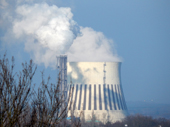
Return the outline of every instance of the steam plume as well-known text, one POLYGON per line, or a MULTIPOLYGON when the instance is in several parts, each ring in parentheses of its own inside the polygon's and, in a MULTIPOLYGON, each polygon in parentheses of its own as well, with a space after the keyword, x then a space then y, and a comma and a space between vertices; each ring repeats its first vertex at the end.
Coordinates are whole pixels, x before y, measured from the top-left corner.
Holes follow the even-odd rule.
MULTIPOLYGON (((60 8, 55 5, 50 6, 46 3, 40 3, 38 4, 34 4, 30 5, 28 4, 18 5, 11 21, 12 26, 11 28, 12 34, 16 40, 20 40, 25 46, 25 51, 29 52, 34 61, 38 64, 43 63, 46 67, 48 66, 55 67, 56 63, 56 55, 64 54, 68 54, 69 61, 121 61, 117 56, 116 51, 113 46, 113 41, 106 38, 103 33, 94 31, 92 28, 78 26, 78 25, 73 19, 73 15, 69 7, 60 7, 60 8)), ((4 0, 3 1, 3 7, 7 6, 9 4, 4 0)))
POLYGON ((80 30, 82 34, 83 35, 78 36, 73 42, 73 43, 69 49, 67 53, 69 57, 68 58, 69 61, 93 61, 97 62, 108 61, 120 61, 113 46, 113 41, 106 38, 103 34, 104 33, 94 31, 92 28, 86 27, 85 28, 81 27, 80 30))

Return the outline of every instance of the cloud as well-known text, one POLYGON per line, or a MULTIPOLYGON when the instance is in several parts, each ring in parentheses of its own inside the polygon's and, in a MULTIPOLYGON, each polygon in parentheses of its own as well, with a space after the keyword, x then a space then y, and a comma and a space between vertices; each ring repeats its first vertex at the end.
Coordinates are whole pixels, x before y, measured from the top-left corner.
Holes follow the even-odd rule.
POLYGON ((107 62, 116 61, 120 61, 120 59, 117 55, 115 48, 114 50, 113 41, 111 40, 106 38, 103 34, 104 33, 94 31, 92 28, 86 27, 81 27, 80 32, 81 30, 82 35, 77 37, 74 41, 72 45, 68 51, 67 53, 68 55, 68 60, 71 61, 87 61, 96 62, 109 61, 107 62))
POLYGON ((8 2, 7 4, 6 0, 0 0, 0 8, 4 9, 5 8, 8 6, 8 2))
MULTIPOLYGON (((46 3, 39 3, 33 4, 32 1, 28 5, 28 1, 21 0, 17 0, 15 4, 17 6, 10 9, 6 9, 8 13, 5 13, 5 9, 0 13, 3 18, 2 22, 0 27, 4 26, 5 22, 9 26, 8 31, 5 35, 6 39, 11 38, 13 39, 13 44, 19 45, 24 44, 25 47, 24 50, 29 53, 34 62, 38 64, 43 64, 47 67, 49 66, 55 68, 56 66, 56 56, 62 54, 67 54, 69 62, 70 61, 120 61, 113 44, 113 41, 104 36, 103 32, 98 32, 88 27, 82 27, 77 24, 73 19, 73 15, 71 11, 71 8, 67 7, 58 7, 55 5, 49 5, 46 3)), ((9 3, 3 4, 5 6, 13 6, 9 3)), ((4 3, 7 1, 3 1, 4 3)))
POLYGON ((72 19, 73 15, 70 8, 59 8, 55 5, 51 6, 45 3, 41 4, 35 4, 32 6, 28 5, 24 5, 17 7, 16 11, 17 17, 14 21, 13 24, 13 32, 16 38, 23 38, 23 36, 26 40, 25 46, 25 50, 29 52, 33 52, 32 55, 33 59, 39 64, 44 63, 46 67, 50 65, 55 64, 57 54, 62 54, 66 52, 68 50, 77 34, 79 33, 79 29, 75 21, 73 20, 72 19))

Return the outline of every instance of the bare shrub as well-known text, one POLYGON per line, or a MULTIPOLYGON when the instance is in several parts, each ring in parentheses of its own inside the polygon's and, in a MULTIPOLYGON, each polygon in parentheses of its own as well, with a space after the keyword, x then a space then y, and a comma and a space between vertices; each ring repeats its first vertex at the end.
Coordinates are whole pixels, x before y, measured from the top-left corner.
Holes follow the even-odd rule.
MULTIPOLYGON (((66 124, 66 120, 68 109, 67 111, 68 103, 67 105, 68 100, 64 100, 64 92, 60 91, 60 79, 59 79, 57 84, 49 83, 50 77, 48 78, 47 82, 45 82, 43 72, 42 73, 42 81, 37 93, 35 91, 34 94, 34 99, 32 103, 32 108, 31 119, 30 123, 37 126, 58 126, 62 124, 63 126, 66 124)), ((70 97, 67 98, 70 99, 70 97)))
POLYGON ((1 60, 0 58, 0 125, 3 126, 19 126, 21 125, 23 121, 22 120, 26 117, 27 107, 30 99, 31 93, 32 78, 33 78, 36 69, 31 59, 29 64, 25 63, 22 64, 22 68, 23 68, 21 72, 17 73, 14 74, 14 57, 12 57, 12 65, 9 64, 9 60, 5 57, 7 56, 5 54, 1 60))
MULTIPOLYGON (((14 57, 12 57, 12 62, 11 66, 9 61, 6 57, 6 54, 2 59, 0 59, 0 126, 55 126, 66 126, 67 122, 66 120, 67 114, 67 104, 68 100, 64 100, 64 92, 59 90, 60 80, 61 79, 58 79, 58 83, 54 84, 53 83, 49 84, 50 76, 47 80, 47 82, 45 82, 43 72, 42 73, 42 79, 41 84, 37 92, 33 89, 32 84, 32 79, 35 73, 37 67, 34 65, 32 60, 31 59, 28 65, 26 62, 22 64, 22 71, 18 73, 14 73, 14 57)), ((68 95, 68 99, 70 98, 68 95)))

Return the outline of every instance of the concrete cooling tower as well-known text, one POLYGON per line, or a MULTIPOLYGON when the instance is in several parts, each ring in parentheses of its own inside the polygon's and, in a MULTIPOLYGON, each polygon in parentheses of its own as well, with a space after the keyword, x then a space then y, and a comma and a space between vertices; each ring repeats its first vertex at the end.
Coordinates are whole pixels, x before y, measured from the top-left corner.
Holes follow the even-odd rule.
POLYGON ((71 95, 68 104, 68 116, 71 116, 71 113, 74 113, 74 116, 79 117, 81 112, 81 117, 83 117, 85 121, 90 121, 93 115, 97 121, 102 121, 100 122, 106 123, 107 121, 114 122, 123 120, 127 115, 128 114, 125 99, 123 93, 123 91, 120 76, 120 69, 121 63, 119 62, 67 62, 67 68, 63 69, 66 71, 67 70, 67 83, 67 95, 71 95))

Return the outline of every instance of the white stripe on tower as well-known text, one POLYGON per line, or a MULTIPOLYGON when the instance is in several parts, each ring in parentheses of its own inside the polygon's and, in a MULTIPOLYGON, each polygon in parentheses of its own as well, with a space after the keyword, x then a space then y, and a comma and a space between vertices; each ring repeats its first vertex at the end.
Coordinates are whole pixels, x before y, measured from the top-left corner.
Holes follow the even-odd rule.
POLYGON ((98 111, 99 109, 99 84, 97 84, 96 87, 96 105, 98 111))
POLYGON ((113 107, 111 94, 111 85, 109 83, 108 87, 109 85, 109 90, 108 91, 110 96, 108 97, 110 98, 109 103, 110 110, 113 110, 113 107), (111 107, 110 108, 110 106, 111 106, 111 107))
POLYGON ((105 91, 106 89, 106 96, 107 106, 107 110, 110 110, 109 101, 108 86, 108 85, 107 83, 105 89, 106 87, 105 91))
POLYGON ((115 88, 116 85, 113 85, 114 94, 116 106, 117 108, 118 111, 119 109, 119 104, 117 98, 117 92, 115 88))
POLYGON ((102 110, 105 110, 105 106, 104 93, 103 88, 104 90, 103 86, 105 85, 101 84, 101 94, 102 106, 102 110))
POLYGON ((73 111, 74 107, 75 99, 76 88, 76 84, 73 84, 74 89, 73 92, 73 96, 71 108, 73 111))
POLYGON ((94 85, 91 85, 91 109, 93 112, 94 108, 94 85))
POLYGON ((84 98, 84 83, 82 86, 82 90, 81 103, 81 110, 83 111, 84 98))
POLYGON ((80 95, 80 85, 78 84, 77 99, 76 104, 76 110, 78 110, 79 103, 80 95))
POLYGON ((114 105, 113 97, 114 97, 112 93, 112 85, 113 84, 109 85, 110 91, 110 97, 112 108, 112 110, 115 110, 114 105))
POLYGON ((89 106, 89 84, 87 84, 86 91, 86 110, 88 110, 89 106))

